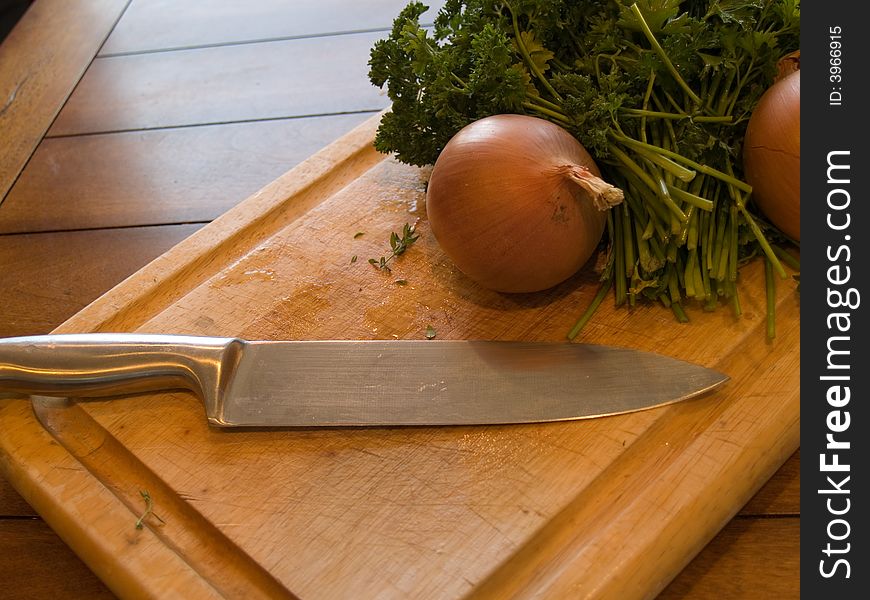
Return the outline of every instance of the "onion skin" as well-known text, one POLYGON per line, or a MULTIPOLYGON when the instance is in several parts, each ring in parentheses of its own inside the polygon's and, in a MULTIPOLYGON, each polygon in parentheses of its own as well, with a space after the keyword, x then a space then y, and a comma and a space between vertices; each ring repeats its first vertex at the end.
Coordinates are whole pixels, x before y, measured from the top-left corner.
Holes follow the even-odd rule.
POLYGON ((458 132, 443 149, 433 168, 427 189, 426 210, 433 234, 441 247, 459 270, 486 288, 507 293, 534 292, 550 288, 570 277, 586 263, 602 238, 607 216, 606 208, 622 200, 622 191, 599 180, 600 173, 592 158, 577 140, 561 127, 543 119, 522 115, 500 114, 475 121, 458 132))
POLYGON ((749 121, 745 137, 743 156, 746 181, 753 187, 753 196, 759 208, 770 221, 792 240, 800 241, 800 70, 796 70, 775 82, 762 96, 749 121))

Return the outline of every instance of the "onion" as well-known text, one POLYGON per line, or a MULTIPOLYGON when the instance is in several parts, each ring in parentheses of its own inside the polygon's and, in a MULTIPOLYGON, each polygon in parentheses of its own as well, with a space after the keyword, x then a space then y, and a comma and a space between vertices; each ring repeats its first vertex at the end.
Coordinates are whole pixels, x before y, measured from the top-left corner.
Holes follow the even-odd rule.
POLYGON ((501 114, 477 120, 460 130, 444 147, 433 168, 427 189, 426 211, 434 237, 459 270, 486 288, 502 292, 532 292, 549 288, 572 276, 589 259, 602 237, 608 208, 622 201, 622 191, 602 181, 597 167, 589 154, 576 139, 560 126, 539 118, 521 115, 501 114))
POLYGON ((761 97, 748 122, 744 145, 744 168, 746 180, 753 188, 753 196, 759 208, 769 220, 787 236, 795 240, 800 241, 800 70, 798 69, 777 80, 761 97))

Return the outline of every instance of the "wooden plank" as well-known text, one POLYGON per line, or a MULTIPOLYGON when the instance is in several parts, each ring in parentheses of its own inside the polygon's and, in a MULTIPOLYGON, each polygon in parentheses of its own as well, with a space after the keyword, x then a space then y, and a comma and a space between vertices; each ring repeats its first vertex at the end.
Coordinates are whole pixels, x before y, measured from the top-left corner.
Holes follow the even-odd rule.
MULTIPOLYGON (((291 2, 284 0, 248 0, 242 3, 235 0, 187 0, 180 11, 176 0, 135 0, 127 11, 101 50, 100 55, 127 53, 285 38, 388 28, 400 11, 407 4, 406 0, 298 0, 291 2)), ((429 22, 444 0, 426 2, 431 8, 420 21, 429 22)))
MULTIPOLYGON (((579 424, 476 429, 214 432, 205 425, 201 406, 189 396, 173 394, 136 397, 135 402, 37 403, 36 412, 59 444, 45 450, 28 432, 45 432, 14 403, 0 404, 0 418, 12 433, 0 442, 7 458, 1 463, 57 524, 50 521, 83 556, 100 544, 100 560, 88 560, 105 577, 115 576, 111 557, 137 508, 136 486, 153 485, 166 526, 151 529, 169 554, 149 545, 166 560, 183 557, 206 584, 212 581, 210 556, 251 557, 295 595, 372 596, 391 590, 409 597, 502 597, 513 592, 572 598, 593 583, 620 599, 652 594, 676 575, 797 448, 799 437, 799 310, 787 286, 778 286, 779 332, 773 343, 759 343, 764 334, 763 270, 757 263, 741 270, 743 317, 691 310, 692 325, 678 326, 661 306, 641 306, 630 312, 605 305, 584 333, 584 341, 640 347, 720 368, 734 378, 725 389, 701 401, 579 424), (70 492, 58 488, 56 460, 73 469, 78 484, 98 491, 100 503, 64 502, 70 492), (215 528, 229 540, 227 547, 202 538, 204 528, 187 526, 194 521, 215 528), (96 532, 85 515, 97 506, 103 518, 96 532), (212 548, 206 555, 187 552, 203 543, 212 548), (123 469, 117 468, 118 448, 124 449, 123 469)), ((441 253, 420 211, 426 174, 380 158, 372 167, 370 145, 344 151, 342 174, 360 169, 356 182, 329 187, 329 173, 307 161, 269 188, 233 209, 66 322, 60 331, 109 328, 269 337, 418 337, 432 323, 441 338, 561 339, 595 291, 594 274, 586 271, 549 293, 516 297, 487 293, 464 279, 441 253), (420 216, 420 241, 385 275, 362 261, 383 250, 389 232, 420 216), (392 284, 393 277, 408 279, 406 287, 392 284)), ((144 590, 155 573, 142 566, 129 578, 144 590)))
POLYGON ((777 472, 775 476, 741 509, 740 515, 746 517, 756 516, 785 515, 798 517, 800 513, 800 452, 798 449, 777 472))
MULTIPOLYGON (((799 516, 799 451, 789 459, 740 512, 737 518, 749 519, 756 518, 768 518, 774 516, 799 516)), ((4 478, 0 475, 0 518, 7 517, 38 516, 35 512, 11 486, 4 478)), ((0 549, 0 557, 4 554, 0 549)), ((788 555, 785 550, 782 555, 788 555)))
POLYGON ((151 228, 102 230, 0 236, 0 281, 4 282, 3 302, 0 308, 0 337, 46 333, 129 275, 197 230, 202 225, 181 225, 151 228))
MULTIPOLYGON (((20 495, 2 475, 0 475, 0 519, 28 517, 36 518, 38 515, 34 510, 20 495)), ((6 555, 6 549, 0 543, 0 562, 6 555)))
MULTIPOLYGON (((221 598, 214 588, 191 571, 187 563, 165 547, 149 527, 137 528, 136 523, 145 511, 139 487, 131 490, 136 502, 122 507, 118 513, 113 505, 114 493, 108 489, 94 490, 96 494, 89 494, 87 503, 81 502, 81 498, 72 498, 61 513, 54 511, 55 495, 64 488, 74 495, 84 492, 85 473, 73 463, 64 463, 65 451, 52 441, 51 437, 33 417, 33 410, 25 400, 0 398, 0 412, 7 427, 0 438, 0 446, 20 446, 22 438, 40 437, 44 443, 42 453, 58 467, 54 473, 46 474, 40 485, 17 487, 41 515, 51 517, 45 521, 56 531, 60 531, 62 539, 76 550, 76 554, 115 593, 122 589, 124 597, 137 598, 149 597, 221 598), (85 523, 97 536, 81 545, 65 535, 75 523, 85 523), (143 568, 161 573, 161 583, 150 582, 147 589, 139 585, 137 574, 143 568)), ((34 475, 30 466, 24 463, 4 464, 0 462, 10 479, 21 482, 34 475)))
POLYGON ((54 598, 111 600, 116 597, 108 589, 56 535, 42 520, 0 520, 0 548, 2 552, 0 563, 0 579, 3 583, 0 595, 5 598, 54 598))
MULTIPOLYGON (((800 531, 799 519, 741 519, 730 522, 717 536, 668 586, 659 596, 660 600, 721 597, 734 598, 799 598, 800 578, 798 556, 787 549, 799 546, 800 531)), ((115 597, 105 586, 42 521, 0 521, 0 544, 4 558, 0 562, 0 578, 5 584, 4 593, 16 598, 34 598, 55 595, 60 589, 69 600, 115 597)))
POLYGON ((369 117, 370 113, 354 114, 98 135, 46 139, 39 147, 0 210, 0 233, 117 227, 210 221, 369 117))
MULTIPOLYGON (((740 512, 738 518, 768 518, 774 516, 799 516, 799 451, 789 459, 740 512)), ((37 516, 35 512, 11 486, 5 479, 0 476, 0 518, 7 517, 37 516)))
POLYGON ((800 598, 800 567, 799 554, 792 549, 800 546, 800 522, 798 518, 764 519, 737 518, 730 522, 720 533, 680 574, 659 596, 659 600, 672 600, 696 598, 773 598, 784 600, 800 598))
MULTIPOLYGON (((729 524, 659 596, 660 600, 719 597, 738 598, 799 598, 800 578, 796 555, 782 549, 799 545, 800 530, 798 519, 761 520, 757 519, 738 519, 729 524), (781 557, 794 557, 784 561, 781 557)), ((21 594, 12 593, 9 597, 32 598, 54 595, 61 589, 69 600, 115 597, 49 528, 40 521, 0 521, 0 548, 4 548, 4 560, 0 562, 0 577, 4 581, 6 594, 20 589, 21 594)))
MULTIPOLYGON (((779 519, 738 518, 730 522, 673 581, 658 597, 662 600, 685 598, 704 598, 718 596, 733 598, 798 598, 799 580, 797 554, 790 550, 799 546, 800 536, 799 518, 779 519)), ((114 597, 102 583, 42 521, 4 521, 0 518, 0 580, 4 581, 7 591, 22 591, 14 597, 36 597, 56 594, 57 590, 64 590, 68 599, 114 597), (58 583, 52 579, 62 572, 64 580, 58 583), (74 592, 67 588, 70 582, 78 582, 74 592)), ((0 500, 4 497, 4 481, 0 478, 0 500)), ((782 476, 779 472, 765 488, 782 476)), ((21 500, 22 504, 32 513, 31 509, 21 500)))
POLYGON ((370 48, 382 33, 360 33, 321 38, 310 38, 242 45, 213 47, 164 53, 128 55, 95 59, 48 133, 52 136, 265 119, 347 112, 375 111, 388 106, 387 96, 369 82, 367 65, 370 48))
POLYGON ((0 146, 0 203, 9 190, 61 108, 127 4, 127 0, 75 0, 59 3, 48 0, 36 0, 0 46, 0 129, 3 133, 3 142, 0 146))

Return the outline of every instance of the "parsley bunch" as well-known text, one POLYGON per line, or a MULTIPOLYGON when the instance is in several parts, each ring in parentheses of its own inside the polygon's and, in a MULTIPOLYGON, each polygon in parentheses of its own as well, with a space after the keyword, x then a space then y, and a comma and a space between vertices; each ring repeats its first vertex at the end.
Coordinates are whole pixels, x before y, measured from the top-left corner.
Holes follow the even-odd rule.
MULTIPOLYGON (((398 16, 388 37, 375 43, 369 61, 371 82, 386 89, 393 104, 377 131, 376 148, 412 165, 432 164, 454 133, 474 120, 498 113, 521 113, 547 118, 569 130, 592 154, 607 180, 625 190, 627 200, 608 215, 608 255, 596 304, 613 287, 617 304, 633 304, 643 296, 671 307, 680 321, 688 320, 682 304, 692 298, 710 310, 725 298, 740 312, 736 283, 739 264, 761 254, 770 265, 768 278, 787 275, 780 260, 789 258, 777 244, 789 241, 754 210, 750 186, 742 180, 741 145, 751 110, 776 76, 779 59, 800 47, 800 0, 639 0, 633 3, 609 0, 447 0, 430 29, 418 22, 428 7, 413 1, 398 16)), ((588 313, 569 336, 576 336, 588 313)))

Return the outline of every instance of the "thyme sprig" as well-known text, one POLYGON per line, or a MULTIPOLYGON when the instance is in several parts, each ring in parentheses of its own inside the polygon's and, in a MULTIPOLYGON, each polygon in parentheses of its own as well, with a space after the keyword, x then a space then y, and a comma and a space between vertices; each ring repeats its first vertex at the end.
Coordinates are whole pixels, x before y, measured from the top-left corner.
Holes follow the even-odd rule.
POLYGON ((140 495, 143 499, 145 503, 145 510, 137 520, 134 527, 138 530, 143 529, 145 520, 149 515, 152 516, 162 523, 165 523, 159 516, 153 513, 154 503, 149 491, 145 490, 140 490, 140 495))
POLYGON ((404 226, 400 235, 395 232, 391 232, 389 241, 391 250, 389 254, 382 256, 379 259, 371 258, 367 261, 378 269, 390 272, 389 263, 397 257, 403 254, 420 237, 416 232, 416 222, 413 226, 407 222, 404 226))

